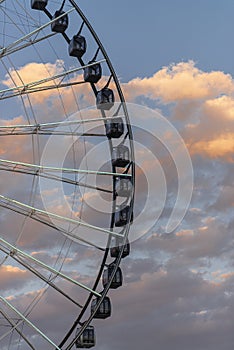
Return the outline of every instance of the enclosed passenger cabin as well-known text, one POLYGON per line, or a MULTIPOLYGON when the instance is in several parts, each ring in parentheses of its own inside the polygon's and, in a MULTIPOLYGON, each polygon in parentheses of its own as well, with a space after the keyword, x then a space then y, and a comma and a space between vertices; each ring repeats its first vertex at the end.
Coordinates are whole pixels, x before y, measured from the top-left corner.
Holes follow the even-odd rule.
POLYGON ((34 9, 43 11, 46 7, 48 2, 48 0, 31 0, 31 8, 34 9))
MULTIPOLYGON (((119 255, 122 248, 122 246, 118 240, 117 238, 116 242, 116 246, 112 247, 110 250, 110 254, 112 258, 118 258, 119 255)), ((122 255, 122 259, 123 258, 127 257, 130 253, 130 244, 128 240, 127 239, 126 245, 125 243, 122 255)))
POLYGON ((115 187, 116 195, 120 197, 125 197, 129 198, 131 196, 132 190, 132 183, 130 178, 128 177, 124 177, 124 176, 122 177, 117 177, 116 179, 116 183, 115 187))
MULTIPOLYGON (((122 272, 120 267, 118 267, 115 274, 110 286, 111 289, 116 289, 122 286, 123 281, 123 277, 122 272)), ((115 264, 111 264, 104 270, 102 282, 103 282, 103 287, 105 288, 110 281, 111 276, 116 265, 115 264)))
POLYGON ((91 65, 93 66, 85 67, 84 72, 84 80, 85 82, 96 83, 101 79, 102 75, 102 68, 100 63, 95 63, 94 65, 94 61, 90 61, 89 64, 93 64, 91 65))
MULTIPOLYGON (((79 337, 76 341, 76 348, 89 348, 94 347, 96 342, 95 335, 95 330, 93 326, 88 326, 79 337)), ((76 335, 78 335, 80 328, 78 328, 76 332, 76 335)))
POLYGON ((115 99, 114 98, 114 94, 112 90, 107 87, 104 87, 102 90, 98 91, 96 98, 96 104, 98 109, 109 110, 113 107, 115 99))
POLYGON ((130 162, 129 160, 130 154, 129 149, 127 146, 121 145, 117 145, 119 146, 113 147, 112 154, 112 164, 117 167, 122 167, 122 168, 126 167, 129 163, 130 162))
POLYGON ((75 34, 71 40, 70 39, 69 48, 69 55, 75 57, 80 58, 85 54, 87 47, 86 41, 85 37, 78 34, 76 36, 75 34))
POLYGON ((63 11, 56 11, 52 19, 53 20, 60 16, 64 14, 65 15, 59 18, 53 22, 51 24, 51 30, 54 32, 60 33, 64 33, 66 30, 68 26, 68 15, 63 11))
POLYGON ((124 132, 124 124, 122 118, 118 117, 116 117, 111 120, 107 120, 106 125, 106 134, 108 138, 118 138, 122 136, 124 132))
POLYGON ((130 206, 126 205, 119 205, 121 206, 117 207, 117 210, 115 214, 115 225, 116 227, 120 227, 124 226, 129 222, 130 216, 130 206))
MULTIPOLYGON (((105 319, 111 316, 111 304, 110 299, 109 297, 105 297, 101 303, 94 316, 94 318, 99 319, 105 319)), ((100 297, 98 297, 94 299, 91 304, 91 312, 92 314, 96 306, 100 299, 100 297)))

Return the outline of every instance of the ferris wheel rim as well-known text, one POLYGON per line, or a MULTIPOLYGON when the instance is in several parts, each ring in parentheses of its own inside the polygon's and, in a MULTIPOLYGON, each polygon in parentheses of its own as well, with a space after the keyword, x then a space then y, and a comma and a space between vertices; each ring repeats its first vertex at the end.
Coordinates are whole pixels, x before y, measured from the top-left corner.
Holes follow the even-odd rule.
MULTIPOLYGON (((84 14, 78 6, 74 0, 68 0, 75 9, 78 14, 83 20, 96 42, 105 59, 119 95, 120 99, 120 104, 122 105, 124 113, 127 123, 126 123, 128 130, 128 137, 130 146, 131 158, 132 162, 131 167, 131 177, 134 190, 135 186, 135 164, 134 155, 133 138, 131 126, 129 117, 125 102, 124 96, 118 79, 109 57, 106 52, 102 44, 93 28, 88 20, 84 14)), ((130 219, 126 226, 124 236, 118 258, 115 260, 116 264, 108 284, 104 289, 101 297, 95 309, 88 319, 81 328, 80 333, 81 334, 85 328, 89 325, 93 318, 97 309, 107 294, 112 281, 114 277, 121 260, 124 249, 124 245, 126 244, 130 227, 130 219)), ((100 268, 99 272, 95 281, 93 291, 95 291, 99 282, 105 266, 107 259, 109 251, 109 247, 107 243, 107 245, 100 268)), ((87 309, 90 304, 91 300, 94 294, 91 292, 77 320, 75 321, 76 325, 75 328, 81 321, 82 317, 84 313, 87 309)), ((133 212, 134 198, 134 191, 133 189, 132 198, 130 204, 130 216, 133 212)), ((112 218, 110 227, 110 231, 114 226, 114 221, 115 209, 112 212, 112 218)), ((74 339, 64 350, 70 350, 76 341, 74 339)), ((110 139, 109 141, 110 151, 113 147, 110 139)), ((111 173, 116 174, 114 166, 111 173)), ((114 204, 114 198, 115 194, 113 192, 113 206, 114 204)), ((78 338, 79 334, 75 337, 78 338)), ((1 0, 0 4, 3 2, 1 0)), ((74 327, 72 331, 73 333, 74 327)))
MULTIPOLYGON (((120 98, 121 102, 124 106, 124 113, 127 120, 127 125, 129 133, 129 139, 133 142, 133 136, 130 124, 130 119, 126 107, 124 96, 118 79, 109 57, 105 49, 93 28, 87 18, 78 6, 74 0, 69 0, 83 20, 89 29, 98 45, 102 53, 105 58, 107 63, 116 85, 120 98)), ((124 245, 126 244, 130 227, 130 222, 129 222, 126 229, 127 234, 125 235, 122 246, 119 253, 119 257, 117 259, 117 263, 112 274, 111 279, 108 284, 106 289, 103 293, 94 311, 85 323, 81 328, 76 337, 69 345, 65 350, 70 350, 71 348, 87 326, 89 325, 93 318, 101 303, 107 294, 112 281, 114 277, 118 267, 120 265, 121 259, 124 249, 124 245)), ((106 260, 109 252, 109 248, 107 248, 102 261, 101 267, 93 288, 95 290, 103 272, 106 260)), ((135 170, 133 144, 134 143, 130 142, 131 152, 131 158, 133 159, 132 174, 133 187, 135 187, 135 170)), ((80 314, 68 333, 70 335, 78 325, 81 319, 80 314)), ((83 307, 84 312, 90 304, 92 297, 91 293, 88 298, 84 308, 83 307)), ((131 201, 130 216, 133 211, 134 193, 131 201)), ((63 346, 66 341, 66 335, 63 341, 58 345, 63 346)), ((114 217, 112 217, 111 229, 114 225, 114 217)))

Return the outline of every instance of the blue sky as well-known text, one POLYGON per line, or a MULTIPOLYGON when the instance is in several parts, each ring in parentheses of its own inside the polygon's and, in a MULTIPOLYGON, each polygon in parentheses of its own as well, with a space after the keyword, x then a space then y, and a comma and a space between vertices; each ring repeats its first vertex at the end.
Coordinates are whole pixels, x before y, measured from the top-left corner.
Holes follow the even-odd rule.
POLYGON ((233 16, 234 10, 234 3, 230 0, 221 1, 217 0, 187 0, 135 1, 131 0, 127 1, 93 1, 81 0, 80 3, 85 12, 89 14, 91 21, 99 34, 113 61, 117 71, 125 81, 137 76, 143 77, 150 75, 165 65, 191 59, 198 63, 199 68, 206 70, 222 70, 234 74, 232 37, 234 30, 233 16))

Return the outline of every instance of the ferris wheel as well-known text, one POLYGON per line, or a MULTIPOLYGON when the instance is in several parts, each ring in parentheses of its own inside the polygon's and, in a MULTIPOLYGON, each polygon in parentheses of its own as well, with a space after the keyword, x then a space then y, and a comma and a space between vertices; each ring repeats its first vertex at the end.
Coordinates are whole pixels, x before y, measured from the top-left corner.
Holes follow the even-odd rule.
POLYGON ((2 350, 53 349, 91 348, 96 345, 95 324, 111 316, 113 305, 109 290, 121 288, 123 280, 121 261, 130 254, 129 232, 133 217, 135 170, 133 139, 129 116, 118 79, 106 51, 89 21, 74 0, 0 0, 0 54, 1 66, 0 97, 1 103, 0 134, 1 138, 0 153, 1 186, 0 201, 1 232, 0 237, 0 275, 1 279, 0 308, 0 342, 2 350))

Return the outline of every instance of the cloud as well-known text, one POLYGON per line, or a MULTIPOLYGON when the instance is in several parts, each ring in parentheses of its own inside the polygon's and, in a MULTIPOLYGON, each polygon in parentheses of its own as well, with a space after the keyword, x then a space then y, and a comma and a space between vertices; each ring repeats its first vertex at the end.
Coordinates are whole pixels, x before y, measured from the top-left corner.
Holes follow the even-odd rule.
POLYGON ((233 317, 230 309, 233 296, 227 298, 224 293, 227 284, 215 285, 211 282, 203 280, 202 276, 192 274, 192 273, 176 271, 171 267, 163 271, 159 271, 152 273, 143 273, 141 280, 131 282, 112 297, 117 305, 113 314, 112 320, 112 324, 108 324, 103 327, 97 324, 98 330, 98 340, 97 349, 108 349, 111 341, 112 350, 116 350, 120 348, 139 349, 145 348, 150 349, 155 347, 155 344, 162 349, 175 349, 188 348, 192 350, 203 349, 219 349, 220 347, 230 350, 232 346, 233 338, 231 332, 233 317), (121 334, 122 336, 115 336, 121 334))
POLYGON ((229 184, 222 186, 218 197, 216 202, 214 203, 212 207, 218 211, 222 210, 223 211, 232 209, 234 206, 234 186, 228 185, 229 184))
POLYGON ((138 96, 143 95, 155 99, 160 100, 164 103, 179 102, 185 100, 198 100, 212 98, 222 93, 229 94, 234 91, 233 84, 231 76, 220 71, 204 72, 196 67, 194 61, 190 61, 186 62, 181 62, 177 64, 173 64, 168 67, 164 67, 151 77, 147 78, 136 78, 124 85, 124 89, 126 93, 127 99, 134 99, 138 96))
POLYGON ((222 158, 227 161, 233 162, 234 146, 234 133, 225 133, 227 134, 222 134, 217 137, 216 139, 204 141, 197 141, 197 142, 190 145, 189 147, 191 154, 200 154, 204 156, 207 156, 212 159, 221 158, 222 158))
MULTIPOLYGON (((0 156, 2 159, 15 160, 26 162, 31 160, 31 140, 28 136, 24 135, 20 136, 15 136, 10 135, 6 136, 3 136, 1 139, 0 152, 0 156)), ((10 120, 0 119, 0 124, 1 126, 12 125, 12 126, 17 125, 24 124, 25 120, 23 116, 19 116, 10 120)))
MULTIPOLYGON (((169 67, 164 67, 151 77, 147 78, 136 78, 123 85, 127 101, 136 101, 137 97, 141 96, 148 97, 153 100, 160 102, 162 106, 169 104, 173 104, 171 114, 175 121, 178 120, 183 120, 183 127, 180 126, 180 131, 187 145, 191 155, 199 155, 213 159, 216 158, 231 162, 233 161, 232 155, 234 147, 233 142, 233 118, 234 102, 233 98, 234 84, 231 76, 220 71, 204 72, 197 67, 193 61, 189 61, 170 65, 169 67)), ((31 102, 34 106, 34 111, 39 121, 49 121, 62 120, 66 116, 72 114, 77 108, 78 101, 80 108, 96 104, 88 84, 83 84, 70 88, 64 88, 59 96, 57 90, 50 90, 30 95, 31 102)), ((43 64, 34 62, 26 65, 11 73, 12 78, 16 84, 20 84, 18 73, 22 78, 23 82, 26 84, 30 82, 49 77, 62 72, 64 63, 58 59, 55 63, 49 63, 43 64)), ((83 78, 78 74, 68 78, 69 82, 74 82, 83 78)), ((12 81, 9 77, 2 82, 9 87, 12 87, 12 81)))
POLYGON ((13 290, 15 291, 25 286, 30 280, 31 275, 30 272, 25 269, 14 266, 7 264, 9 265, 3 265, 0 267, 1 285, 1 290, 4 291, 13 290))
POLYGON ((234 87, 234 83, 231 75, 220 71, 204 72, 197 67, 193 61, 189 61, 170 65, 169 67, 164 67, 151 77, 147 78, 136 78, 123 85, 127 100, 136 101, 139 96, 147 97, 159 103, 162 108, 167 104, 171 104, 171 110, 172 122, 183 121, 182 125, 180 124, 179 129, 187 145, 191 155, 201 155, 202 157, 214 159, 218 158, 228 162, 233 162, 234 140, 234 130, 233 123, 234 115, 233 111, 234 103, 233 97, 234 87))
MULTIPOLYGON (((10 69, 10 75, 7 74, 5 78, 6 79, 1 82, 9 88, 28 86, 26 85, 30 84, 44 80, 63 72, 63 61, 57 59, 55 63, 41 63, 31 62, 17 69, 10 69)), ((39 93, 33 93, 32 99, 34 103, 43 103, 44 98, 49 96, 57 94, 56 90, 52 90, 52 93, 49 89, 48 91, 44 91, 39 93)), ((48 82, 35 85, 37 87, 44 87, 52 85, 57 82, 52 80, 48 82)))
POLYGON ((234 100, 231 96, 225 95, 214 99, 210 99, 205 102, 205 107, 208 113, 211 113, 215 118, 215 116, 219 116, 221 114, 225 122, 225 118, 227 120, 233 121, 234 119, 234 100))
POLYGON ((233 162, 234 142, 233 108, 234 101, 231 96, 223 96, 218 98, 210 99, 201 104, 199 114, 199 121, 192 124, 188 124, 183 133, 184 136, 190 151, 192 155, 196 154, 213 159, 221 159, 228 162, 233 162))
MULTIPOLYGON (((146 250, 153 251, 162 250, 170 254, 175 255, 178 261, 186 261, 191 263, 197 261, 202 258, 222 257, 223 254, 227 254, 227 252, 232 250, 232 234, 225 224, 221 223, 219 217, 212 218, 206 217, 199 224, 194 220, 193 224, 190 220, 190 225, 194 227, 193 229, 182 229, 176 232, 171 236, 166 236, 168 235, 154 233, 150 235, 145 243, 146 245, 146 250), (177 252, 181 253, 177 256, 177 252)), ((228 261, 228 255, 226 257, 228 261)))

